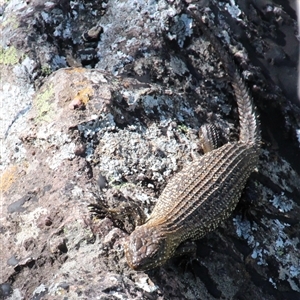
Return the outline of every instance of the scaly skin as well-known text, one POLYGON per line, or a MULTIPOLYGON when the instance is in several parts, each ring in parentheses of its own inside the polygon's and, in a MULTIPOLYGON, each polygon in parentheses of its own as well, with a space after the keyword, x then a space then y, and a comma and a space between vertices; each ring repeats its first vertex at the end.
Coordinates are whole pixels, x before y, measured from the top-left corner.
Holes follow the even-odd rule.
POLYGON ((260 142, 260 133, 254 107, 248 91, 235 66, 216 38, 198 16, 191 12, 201 29, 205 33, 220 56, 231 80, 238 106, 240 125, 240 132, 239 141, 226 144, 219 148, 206 153, 186 166, 170 180, 158 200, 151 215, 145 224, 136 227, 126 241, 124 246, 126 259, 130 267, 136 270, 148 270, 162 265, 169 259, 179 253, 185 242, 199 239, 209 232, 213 230, 225 219, 231 214, 239 200, 248 178, 258 165, 260 142))

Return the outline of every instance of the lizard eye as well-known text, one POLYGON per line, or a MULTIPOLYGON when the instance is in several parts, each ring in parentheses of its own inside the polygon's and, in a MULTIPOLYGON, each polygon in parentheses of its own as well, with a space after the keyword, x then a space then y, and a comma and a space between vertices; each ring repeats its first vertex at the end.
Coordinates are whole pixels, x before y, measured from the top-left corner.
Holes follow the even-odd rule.
POLYGON ((135 243, 135 247, 137 251, 141 249, 143 247, 143 243, 141 239, 142 238, 137 237, 134 242, 135 243))
POLYGON ((151 244, 147 246, 147 255, 153 257, 157 256, 158 252, 155 244, 151 243, 151 244))
POLYGON ((154 259, 158 257, 158 256, 162 254, 164 248, 164 244, 162 240, 160 243, 154 242, 153 244, 153 242, 147 245, 147 250, 146 255, 154 259))

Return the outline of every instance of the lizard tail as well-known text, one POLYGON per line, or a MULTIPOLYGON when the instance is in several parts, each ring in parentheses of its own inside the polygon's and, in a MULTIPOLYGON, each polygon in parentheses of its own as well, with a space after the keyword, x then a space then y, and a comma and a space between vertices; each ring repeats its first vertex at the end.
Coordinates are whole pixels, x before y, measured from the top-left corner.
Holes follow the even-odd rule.
POLYGON ((235 94, 238 107, 240 126, 240 132, 239 139, 241 143, 258 146, 261 144, 260 129, 259 123, 257 119, 255 106, 243 79, 242 78, 234 62, 222 45, 211 30, 207 26, 203 21, 202 18, 189 9, 189 11, 193 17, 197 22, 201 30, 208 38, 214 48, 218 53, 225 68, 231 80, 231 83, 235 94))

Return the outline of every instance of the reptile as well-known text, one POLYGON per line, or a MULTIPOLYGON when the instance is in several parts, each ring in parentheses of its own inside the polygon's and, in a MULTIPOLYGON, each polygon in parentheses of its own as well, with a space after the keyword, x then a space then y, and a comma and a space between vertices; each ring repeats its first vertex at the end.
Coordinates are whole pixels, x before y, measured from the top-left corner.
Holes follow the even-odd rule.
MULTIPOLYGON (((215 142, 209 140, 205 143, 207 146, 204 154, 195 159, 170 179, 162 193, 158 199, 152 212, 144 224, 136 227, 134 231, 126 238, 124 245, 125 256, 128 264, 134 270, 148 270, 162 265, 173 257, 190 251, 190 242, 197 240, 216 228, 222 221, 229 217, 239 201, 242 192, 250 175, 258 165, 261 139, 258 119, 253 101, 236 65, 213 33, 199 15, 189 11, 199 28, 204 33, 219 56, 230 79, 237 103, 239 116, 240 130, 238 141, 228 142, 218 148, 214 147, 215 142)), ((212 127, 206 127, 204 131, 209 133, 203 138, 209 138, 212 127)))

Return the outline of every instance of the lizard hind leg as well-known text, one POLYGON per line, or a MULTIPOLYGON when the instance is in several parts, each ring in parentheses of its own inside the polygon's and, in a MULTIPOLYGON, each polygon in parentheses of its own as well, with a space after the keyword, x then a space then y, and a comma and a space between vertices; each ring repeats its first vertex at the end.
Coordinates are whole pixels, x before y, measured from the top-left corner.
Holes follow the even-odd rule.
POLYGON ((223 144, 223 141, 221 133, 219 128, 214 124, 205 124, 200 127, 199 132, 200 145, 204 153, 206 153, 218 148, 223 144))

